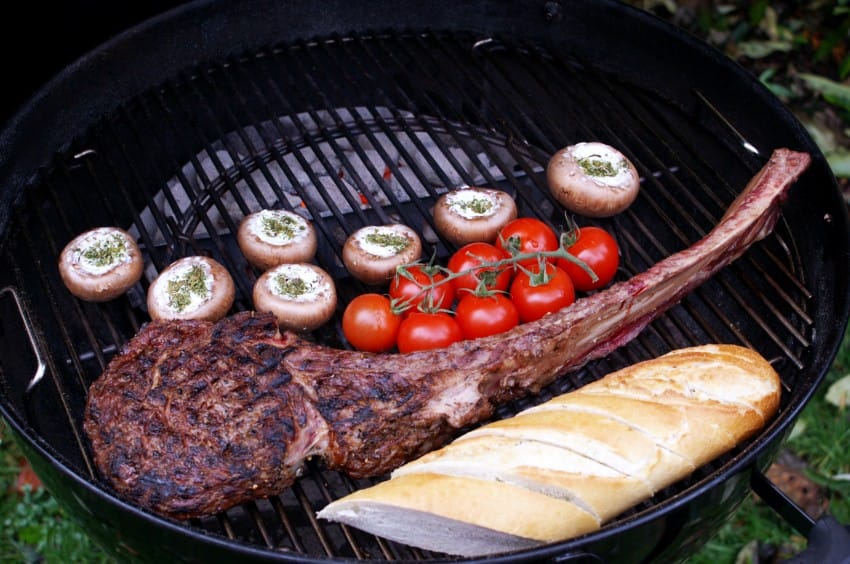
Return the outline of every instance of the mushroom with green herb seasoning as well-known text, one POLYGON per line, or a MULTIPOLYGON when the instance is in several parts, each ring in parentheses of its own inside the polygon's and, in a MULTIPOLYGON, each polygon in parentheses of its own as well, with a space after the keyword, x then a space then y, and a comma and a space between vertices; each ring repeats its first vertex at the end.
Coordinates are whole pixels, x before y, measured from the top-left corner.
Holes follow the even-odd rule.
POLYGON ((308 220, 291 211, 263 209, 245 217, 240 224, 237 234, 237 239, 239 246, 247 260, 260 270, 267 270, 280 264, 308 262, 314 257, 317 249, 317 239, 314 227, 308 220))
POLYGON ((367 226, 357 230, 346 240, 342 252, 344 265, 353 276, 370 285, 377 285, 387 283, 392 279, 398 266, 414 262, 420 258, 422 251, 421 241, 417 233, 411 228, 402 224, 390 224, 379 226, 367 226))
POLYGON ((234 302, 235 294, 235 286, 231 275, 217 260, 203 256, 190 256, 175 261, 162 271, 148 289, 147 302, 149 313, 152 319, 193 319, 216 321, 224 317, 234 302))
POLYGON ((629 159, 618 150, 606 144, 597 142, 586 142, 568 146, 553 155, 547 165, 547 180, 550 191, 564 207, 578 214, 590 217, 608 217, 624 211, 637 198, 640 182, 638 172, 629 159))
POLYGON ((312 331, 327 322, 332 316, 336 308, 337 300, 335 285, 329 274, 317 266, 305 263, 299 264, 283 264, 265 272, 254 285, 253 298, 255 310, 262 312, 270 311, 275 315, 281 328, 299 332, 312 331))
POLYGON ((433 215, 436 230, 447 240, 459 246, 472 242, 480 241, 493 243, 502 227, 517 216, 517 208, 514 199, 504 191, 478 187, 464 187, 443 194, 434 206, 433 215))
POLYGON ((69 242, 60 254, 59 263, 59 271, 63 281, 73 295, 86 301, 101 302, 111 300, 121 295, 140 280, 143 270, 143 257, 133 237, 125 230, 115 227, 100 227, 82 233, 69 242))

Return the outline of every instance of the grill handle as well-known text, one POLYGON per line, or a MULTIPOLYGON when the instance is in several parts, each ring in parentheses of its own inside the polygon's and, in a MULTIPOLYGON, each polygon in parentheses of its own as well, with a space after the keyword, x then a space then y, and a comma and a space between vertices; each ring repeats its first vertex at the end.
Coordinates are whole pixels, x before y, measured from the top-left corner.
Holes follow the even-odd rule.
POLYGON ((826 515, 815 521, 761 472, 754 470, 751 475, 751 486, 753 491, 796 530, 808 539, 808 547, 795 557, 784 561, 785 564, 803 564, 815 562, 843 564, 850 563, 850 528, 843 525, 830 515, 826 515))
POLYGON ((46 366, 35 333, 34 326, 29 316, 17 291, 11 286, 7 286, 0 289, 0 298, 7 294, 13 299, 16 308, 20 316, 22 324, 32 348, 37 364, 35 373, 29 382, 25 393, 29 393, 33 388, 43 377, 46 371, 46 366))

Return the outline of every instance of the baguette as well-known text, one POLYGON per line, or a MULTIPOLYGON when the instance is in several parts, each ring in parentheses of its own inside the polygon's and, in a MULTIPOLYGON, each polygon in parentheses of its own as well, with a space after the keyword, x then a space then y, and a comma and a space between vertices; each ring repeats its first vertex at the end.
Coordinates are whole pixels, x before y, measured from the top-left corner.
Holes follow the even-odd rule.
POLYGON ((460 556, 484 556, 564 540, 598 530, 602 525, 757 433, 777 412, 782 388, 777 374, 765 359, 750 349, 734 345, 707 345, 676 350, 655 359, 639 363, 504 420, 493 422, 460 436, 453 443, 396 469, 390 479, 334 501, 317 514, 321 518, 346 524, 385 538, 421 548, 460 556))

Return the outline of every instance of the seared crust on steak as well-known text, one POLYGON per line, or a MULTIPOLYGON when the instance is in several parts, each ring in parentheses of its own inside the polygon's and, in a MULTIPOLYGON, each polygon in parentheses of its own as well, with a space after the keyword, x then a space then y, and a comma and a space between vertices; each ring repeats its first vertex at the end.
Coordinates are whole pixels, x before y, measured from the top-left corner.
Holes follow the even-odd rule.
POLYGON ((109 365, 107 375, 92 384, 85 425, 100 472, 125 496, 146 507, 180 518, 214 513, 256 497, 274 494, 291 484, 306 456, 323 450, 327 439, 324 421, 280 363, 284 353, 298 342, 294 337, 280 338, 274 316, 241 314, 214 324, 199 321, 149 322, 109 365), (292 461, 290 455, 298 450, 298 461, 292 461))
POLYGON ((456 430, 491 416, 495 405, 535 392, 558 377, 614 350, 638 334, 646 325, 772 230, 790 187, 809 165, 809 155, 780 148, 731 206, 715 229, 695 245, 671 256, 629 280, 582 299, 559 312, 493 337, 459 342, 444 349, 403 354, 375 354, 333 349, 308 343, 291 334, 279 335, 272 314, 240 313, 217 323, 178 321, 149 323, 132 339, 90 389, 84 424, 100 474, 121 496, 161 514, 183 519, 217 512, 246 501, 276 494, 292 484, 307 457, 320 457, 328 467, 359 477, 380 475, 417 456, 444 444, 456 430))

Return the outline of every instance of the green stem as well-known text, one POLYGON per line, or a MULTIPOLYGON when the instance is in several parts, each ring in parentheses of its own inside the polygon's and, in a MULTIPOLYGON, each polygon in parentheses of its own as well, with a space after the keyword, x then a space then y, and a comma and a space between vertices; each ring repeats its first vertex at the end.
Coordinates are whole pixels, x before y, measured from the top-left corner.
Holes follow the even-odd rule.
MULTIPOLYGON (((510 257, 496 261, 482 260, 478 266, 457 272, 452 271, 442 266, 429 263, 429 268, 435 268, 444 274, 444 278, 434 281, 433 273, 428 273, 431 283, 420 287, 420 292, 408 299, 392 303, 393 310, 400 313, 409 308, 414 300, 436 288, 453 280, 479 270, 492 270, 499 271, 507 267, 515 268, 521 262, 532 260, 542 261, 548 259, 564 259, 574 263, 584 270, 591 278, 594 283, 598 278, 594 271, 583 261, 567 251, 566 245, 571 244, 572 239, 568 232, 561 236, 560 246, 557 250, 528 253, 513 252, 510 257)), ((421 265, 421 263, 408 263, 397 267, 397 275, 413 280, 407 269, 413 266, 421 265)), ((427 307, 433 307, 433 303, 425 306, 427 311, 432 311, 427 307)), ((477 289, 477 293, 482 289, 477 289)))

